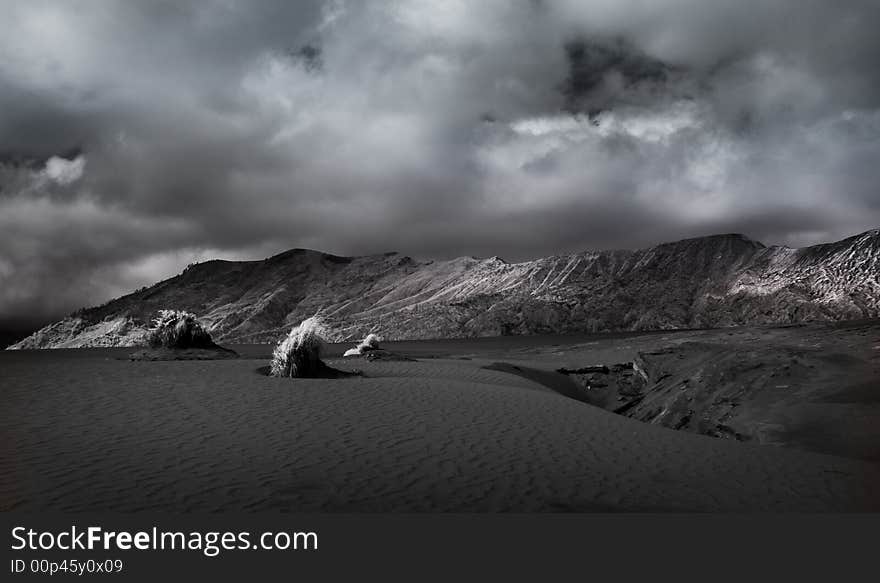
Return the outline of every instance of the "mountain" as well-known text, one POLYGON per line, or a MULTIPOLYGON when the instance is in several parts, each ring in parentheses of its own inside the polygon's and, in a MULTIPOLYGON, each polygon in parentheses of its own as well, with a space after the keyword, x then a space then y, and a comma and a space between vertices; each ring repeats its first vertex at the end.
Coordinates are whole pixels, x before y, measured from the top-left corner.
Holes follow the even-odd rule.
POLYGON ((838 242, 797 249, 764 245, 737 233, 689 239, 634 251, 585 252, 518 263, 468 257, 439 261, 420 261, 395 253, 345 258, 300 248, 260 261, 235 262, 216 260, 192 265, 175 277, 96 307, 81 310, 39 331, 9 348, 44 348, 136 345, 142 343, 147 328, 159 309, 172 308, 195 312, 218 341, 229 343, 274 342, 300 321, 319 312, 326 316, 338 332, 337 340, 349 340, 374 330, 387 339, 419 339, 551 333, 692 328, 880 317, 880 230, 873 230, 838 242))

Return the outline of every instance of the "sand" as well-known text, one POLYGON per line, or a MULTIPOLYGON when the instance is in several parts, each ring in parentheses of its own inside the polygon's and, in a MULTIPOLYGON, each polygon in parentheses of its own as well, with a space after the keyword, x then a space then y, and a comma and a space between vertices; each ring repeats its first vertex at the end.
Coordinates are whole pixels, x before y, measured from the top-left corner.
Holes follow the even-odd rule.
POLYGON ((160 347, 135 350, 128 355, 128 360, 153 361, 197 360, 213 360, 237 358, 238 355, 233 351, 219 346, 211 348, 195 348, 179 349, 160 347))
MULTIPOLYGON (((3 451, 0 457, 0 506, 3 510, 124 511, 379 511, 383 512, 490 511, 786 512, 880 510, 880 466, 855 460, 687 434, 621 417, 565 396, 530 378, 484 367, 499 360, 490 341, 484 356, 426 359, 411 362, 327 361, 333 367, 362 369, 364 378, 280 380, 258 373, 269 347, 238 347, 239 360, 134 362, 123 360, 131 349, 0 352, 3 451)), ((507 359, 526 367, 528 360, 507 359)))

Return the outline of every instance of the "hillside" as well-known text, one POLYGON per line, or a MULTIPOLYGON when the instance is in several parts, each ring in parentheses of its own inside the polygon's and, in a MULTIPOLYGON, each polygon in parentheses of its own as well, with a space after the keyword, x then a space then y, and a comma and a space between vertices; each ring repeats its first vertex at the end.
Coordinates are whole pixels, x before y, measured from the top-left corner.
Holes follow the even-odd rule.
POLYGON ((466 257, 442 261, 420 261, 395 253, 358 257, 341 257, 298 248, 261 261, 234 262, 217 260, 193 265, 179 275, 97 307, 82 310, 31 335, 10 348, 43 348, 138 345, 157 310, 171 308, 196 312, 217 341, 229 343, 274 342, 294 324, 320 311, 339 330, 337 340, 354 338, 375 330, 388 339, 420 339, 577 332, 694 328, 880 317, 880 230, 874 230, 837 242, 798 249, 766 246, 741 235, 719 235, 685 240, 636 251, 585 252, 518 263, 466 257))

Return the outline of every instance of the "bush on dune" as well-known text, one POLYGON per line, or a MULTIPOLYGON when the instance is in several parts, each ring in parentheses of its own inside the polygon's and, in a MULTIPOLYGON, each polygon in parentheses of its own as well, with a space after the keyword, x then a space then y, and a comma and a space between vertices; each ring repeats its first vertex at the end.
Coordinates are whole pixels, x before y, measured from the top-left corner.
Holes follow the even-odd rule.
POLYGON ((199 348, 204 349, 217 348, 209 334, 199 322, 194 314, 185 311, 175 310, 160 310, 159 315, 154 322, 154 326, 149 332, 148 341, 151 348, 165 348, 181 350, 199 348))
POLYGON ((379 350, 379 342, 383 339, 374 333, 370 333, 364 338, 356 348, 350 349, 345 352, 343 356, 358 356, 371 351, 379 350))
POLYGON ((305 320, 300 324, 292 329, 288 336, 279 342, 274 350, 270 370, 270 376, 301 378, 323 376, 328 369, 327 365, 321 361, 321 355, 329 333, 329 329, 320 317, 315 316, 305 320))

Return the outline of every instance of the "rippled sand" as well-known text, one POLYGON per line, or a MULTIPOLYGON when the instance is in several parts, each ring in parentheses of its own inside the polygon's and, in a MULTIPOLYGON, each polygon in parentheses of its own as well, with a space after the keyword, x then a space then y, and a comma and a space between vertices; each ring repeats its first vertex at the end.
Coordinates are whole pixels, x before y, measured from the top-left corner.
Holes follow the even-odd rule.
POLYGON ((364 370, 365 377, 333 380, 272 379, 256 372, 266 360, 131 362, 121 360, 131 349, 0 353, 0 381, 2 448, 0 452, 0 506, 4 510, 222 511, 226 510, 317 511, 810 511, 880 510, 880 467, 868 463, 774 447, 752 445, 682 433, 626 419, 573 400, 521 376, 482 368, 493 359, 428 359, 415 362, 331 362, 339 368, 364 370))

